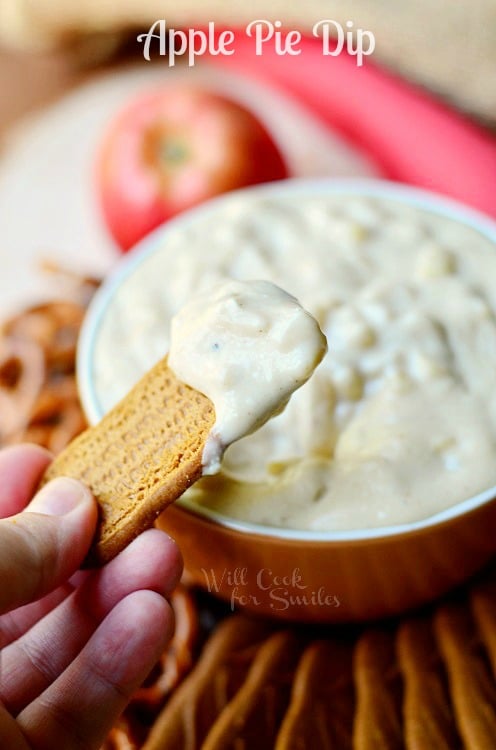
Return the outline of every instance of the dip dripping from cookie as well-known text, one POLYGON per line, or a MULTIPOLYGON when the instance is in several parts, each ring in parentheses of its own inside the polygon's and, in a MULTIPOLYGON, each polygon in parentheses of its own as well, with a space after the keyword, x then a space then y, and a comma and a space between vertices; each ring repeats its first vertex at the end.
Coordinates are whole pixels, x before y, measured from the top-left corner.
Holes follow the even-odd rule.
POLYGON ((327 351, 326 340, 315 319, 299 305, 296 299, 272 283, 265 281, 243 282, 229 279, 208 292, 195 297, 173 317, 171 327, 171 346, 168 358, 168 365, 182 381, 208 396, 215 406, 216 421, 207 441, 203 455, 203 474, 218 473, 224 451, 230 444, 252 433, 285 408, 292 393, 307 381, 327 351))
POLYGON ((272 283, 264 281, 225 281, 208 293, 195 298, 173 319, 170 355, 159 361, 97 425, 86 430, 57 457, 45 474, 44 482, 62 475, 80 479, 90 487, 100 507, 100 524, 86 564, 104 564, 114 557, 140 533, 150 526, 164 509, 202 476, 219 470, 224 451, 232 443, 259 428, 272 416, 283 410, 293 392, 307 381, 327 351, 326 340, 315 319, 303 309, 296 299, 272 283))

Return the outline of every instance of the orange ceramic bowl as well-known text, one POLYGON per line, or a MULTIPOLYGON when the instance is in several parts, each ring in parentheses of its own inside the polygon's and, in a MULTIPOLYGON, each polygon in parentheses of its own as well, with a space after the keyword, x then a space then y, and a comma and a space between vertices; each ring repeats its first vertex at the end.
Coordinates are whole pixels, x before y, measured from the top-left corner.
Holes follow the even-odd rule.
POLYGON ((496 516, 495 490, 491 490, 473 502, 463 503, 448 512, 407 528, 374 529, 362 532, 312 534, 312 539, 303 533, 285 534, 278 530, 242 523, 232 524, 225 520, 198 514, 181 503, 171 507, 158 519, 158 525, 176 539, 183 552, 187 571, 194 582, 238 607, 267 616, 309 622, 348 622, 380 618, 400 613, 434 599, 468 578, 490 559, 496 550, 495 534, 496 516))
MULTIPOLYGON (((468 578, 486 563, 496 551, 496 486, 419 522, 389 527, 346 531, 298 531, 242 522, 194 504, 185 496, 158 518, 158 526, 176 538, 182 550, 188 575, 191 580, 239 608, 261 615, 296 621, 331 623, 367 620, 394 615, 432 600, 468 578)), ((78 371, 81 396, 90 422, 97 422, 102 416, 93 378, 96 339, 101 321, 110 308, 117 289, 149 254, 161 251, 167 234, 182 223, 194 222, 199 212, 214 211, 225 198, 221 198, 183 215, 149 235, 118 267, 96 296, 83 327, 78 356, 78 371)), ((320 195, 330 192, 372 196, 416 206, 472 226, 496 243, 496 224, 483 216, 454 202, 416 189, 375 180, 317 181, 289 181, 249 189, 275 197, 278 193, 314 191, 320 195)))

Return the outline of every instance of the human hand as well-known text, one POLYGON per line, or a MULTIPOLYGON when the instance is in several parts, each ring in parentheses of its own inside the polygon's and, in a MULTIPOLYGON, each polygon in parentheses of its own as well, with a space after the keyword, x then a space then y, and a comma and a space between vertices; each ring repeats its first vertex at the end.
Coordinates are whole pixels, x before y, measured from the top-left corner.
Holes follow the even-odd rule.
POLYGON ((12 750, 92 750, 98 748, 135 689, 141 684, 165 647, 172 633, 174 616, 166 599, 178 582, 182 566, 178 548, 167 535, 155 529, 145 532, 101 570, 76 573, 89 548, 97 520, 97 505, 89 491, 81 483, 67 479, 56 479, 31 498, 51 457, 45 450, 32 446, 18 446, 0 452, 0 747, 12 750))

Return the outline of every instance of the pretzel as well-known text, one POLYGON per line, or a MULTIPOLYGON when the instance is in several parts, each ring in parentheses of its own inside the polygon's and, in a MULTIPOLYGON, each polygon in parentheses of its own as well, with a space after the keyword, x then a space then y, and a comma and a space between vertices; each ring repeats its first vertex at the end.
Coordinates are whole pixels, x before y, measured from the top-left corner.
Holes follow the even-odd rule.
MULTIPOLYGON (((76 347, 80 328, 85 312, 85 304, 71 301, 54 301, 34 306, 13 316, 0 327, 0 446, 24 442, 34 442, 57 454, 87 426, 78 396, 75 377, 76 347)), ((97 285, 96 279, 83 278, 50 265, 48 271, 68 278, 75 288, 74 296, 88 302, 97 285)))
POLYGON ((6 337, 0 340, 0 444, 9 440, 13 434, 17 433, 29 424, 31 410, 39 395, 45 379, 45 365, 42 353, 37 345, 28 341, 16 340, 10 337, 6 337))
POLYGON ((136 737, 136 733, 132 722, 125 713, 118 720, 116 724, 112 729, 107 737, 105 743, 100 750, 138 750, 141 746, 141 739, 136 737))
POLYGON ((28 340, 38 344, 43 351, 46 359, 47 368, 53 373, 68 372, 74 372, 76 348, 80 328, 84 315, 84 306, 71 302, 52 302, 33 307, 11 319, 3 328, 6 335, 15 339, 28 340))

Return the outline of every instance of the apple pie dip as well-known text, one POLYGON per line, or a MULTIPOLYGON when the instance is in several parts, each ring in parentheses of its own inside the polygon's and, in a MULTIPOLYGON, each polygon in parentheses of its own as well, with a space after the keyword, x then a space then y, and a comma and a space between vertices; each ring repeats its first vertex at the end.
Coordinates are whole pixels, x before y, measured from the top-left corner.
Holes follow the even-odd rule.
POLYGON ((285 408, 292 394, 309 379, 327 351, 327 342, 315 319, 291 295, 268 281, 243 281, 230 279, 222 282, 205 293, 193 296, 173 317, 171 322, 168 366, 182 382, 206 395, 214 405, 216 419, 205 445, 202 457, 203 475, 219 473, 224 451, 234 442, 254 432, 285 408))
POLYGON ((271 526, 308 530, 350 530, 410 523, 427 517, 496 485, 496 247, 489 237, 466 224, 403 201, 344 192, 281 191, 277 194, 246 191, 215 201, 186 220, 171 222, 166 233, 157 234, 155 244, 117 285, 101 320, 95 343, 93 380, 98 401, 105 412, 169 349, 171 318, 191 297, 229 279, 271 281, 291 294, 315 317, 328 340, 329 349, 313 376, 293 395, 284 411, 256 432, 227 448, 219 473, 203 478, 185 494, 190 503, 205 506, 232 518, 271 526))

